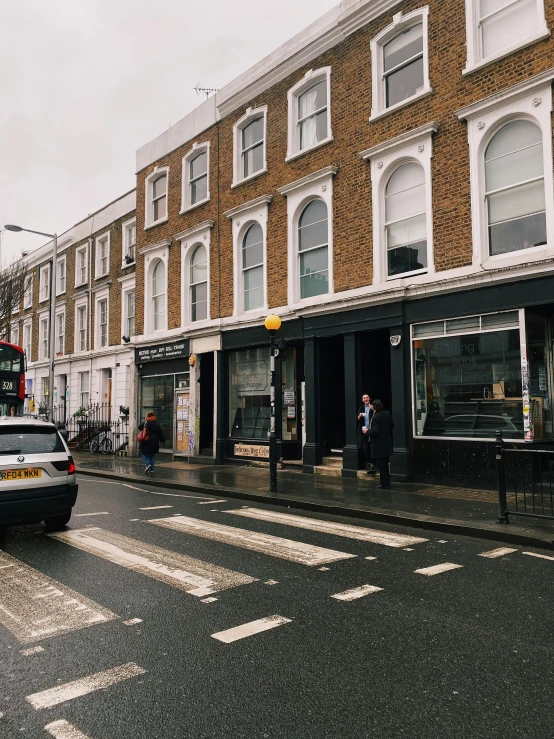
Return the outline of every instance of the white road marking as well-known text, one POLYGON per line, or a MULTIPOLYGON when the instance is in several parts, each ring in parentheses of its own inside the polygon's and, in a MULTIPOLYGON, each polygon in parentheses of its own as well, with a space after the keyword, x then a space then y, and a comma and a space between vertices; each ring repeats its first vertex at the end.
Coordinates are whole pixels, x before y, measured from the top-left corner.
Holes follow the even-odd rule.
POLYGON ((502 557, 508 554, 518 551, 518 548, 514 548, 502 547, 504 548, 499 548, 485 552, 480 553, 478 556, 489 558, 493 558, 502 557))
POLYGON ((338 593, 331 596, 333 598, 342 601, 351 601, 363 597, 372 593, 378 592, 383 590, 383 588, 371 585, 364 585, 338 593))
POLYGON ((413 548, 405 547, 407 548, 403 548, 403 551, 414 551, 414 549, 413 548))
POLYGON ((43 652, 44 648, 40 646, 36 646, 30 648, 21 650, 20 653, 23 656, 30 656, 34 654, 43 652))
POLYGON ((428 539, 367 528, 358 526, 350 525, 312 518, 282 513, 275 511, 246 507, 238 509, 225 511, 225 513, 269 522, 282 524, 290 526, 353 539, 391 547, 400 548, 428 541, 428 539))
POLYGON ((223 631, 212 634, 212 637, 224 643, 230 643, 276 627, 290 622, 293 620, 277 615, 264 618, 223 631))
POLYGON ((367 560, 372 561, 377 559, 377 557, 372 556, 368 556, 363 559, 367 560))
POLYGON ((214 602, 218 600, 218 598, 213 597, 209 597, 201 600, 200 602, 208 604, 214 602))
POLYGON ((171 505, 161 505, 161 506, 141 507, 140 506, 139 510, 153 510, 164 509, 173 508, 173 506, 171 505))
POLYGON ((115 614, 76 592, 5 553, 0 551, 0 562, 2 566, 0 573, 0 623, 4 626, 23 644, 40 641, 45 638, 57 636, 118 618, 115 614))
POLYGON ((443 563, 440 564, 420 569, 413 571, 417 574, 420 574, 428 576, 432 576, 448 571, 464 567, 462 565, 451 563, 443 563))
POLYGON ((37 710, 45 709, 111 686, 125 680, 144 674, 146 670, 132 662, 113 668, 64 684, 27 696, 26 700, 37 710))
POLYGON ((74 726, 65 720, 58 720, 47 725, 43 728, 47 731, 56 739, 90 739, 74 726))
POLYGON ((142 519, 135 518, 134 519, 130 519, 130 522, 136 522, 141 520, 142 519))
POLYGON ((227 501, 227 499, 223 499, 219 500, 215 500, 203 501, 196 504, 198 505, 203 505, 219 503, 226 503, 227 501))
POLYGON ((236 586, 256 582, 255 578, 142 542, 99 528, 91 529, 73 530, 49 535, 54 538, 124 567, 141 573, 166 583, 197 597, 203 597, 236 586))
POLYGON ((82 517, 93 516, 106 515, 110 515, 109 512, 96 512, 94 513, 87 513, 73 514, 74 517, 82 517))
POLYGON ((438 540, 438 543, 445 544, 443 543, 448 543, 448 541, 446 540, 438 540))
POLYGON ((315 566, 344 559, 357 557, 355 555, 311 545, 300 542, 242 529, 183 516, 175 516, 170 518, 150 520, 149 523, 176 530, 181 532, 263 553, 272 556, 310 566, 315 566))
POLYGON ((268 580, 267 582, 266 580, 264 584, 272 586, 280 583, 277 582, 279 581, 272 580, 268 580))
POLYGON ((552 556, 545 555, 531 552, 522 552, 522 554, 529 556, 550 560, 554 561, 554 557, 552 556))
POLYGON ((321 567, 317 569, 319 569, 319 571, 328 571, 331 569, 328 567, 321 567))
POLYGON ((139 623, 142 623, 142 619, 138 618, 134 618, 124 621, 123 620, 123 624, 127 626, 135 625, 139 623))

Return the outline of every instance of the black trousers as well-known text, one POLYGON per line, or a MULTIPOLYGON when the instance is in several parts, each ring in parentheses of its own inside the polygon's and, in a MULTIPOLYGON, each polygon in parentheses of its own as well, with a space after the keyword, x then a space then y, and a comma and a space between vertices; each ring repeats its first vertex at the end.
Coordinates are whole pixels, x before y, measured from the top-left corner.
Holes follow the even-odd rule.
POLYGON ((375 460, 378 469, 380 474, 380 483, 381 487, 386 488, 390 488, 389 458, 380 458, 375 460))
POLYGON ((370 468, 375 467, 374 461, 372 460, 371 453, 371 449, 370 438, 367 434, 363 436, 361 446, 363 452, 366 468, 370 468))

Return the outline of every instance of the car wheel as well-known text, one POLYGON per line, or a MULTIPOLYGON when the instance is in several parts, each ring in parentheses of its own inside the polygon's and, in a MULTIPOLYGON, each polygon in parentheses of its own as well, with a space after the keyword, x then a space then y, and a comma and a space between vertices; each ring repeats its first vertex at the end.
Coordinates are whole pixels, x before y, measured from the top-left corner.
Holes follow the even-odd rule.
POLYGON ((44 521, 47 531, 50 532, 61 530, 65 528, 71 517, 71 512, 58 516, 46 519, 44 521))

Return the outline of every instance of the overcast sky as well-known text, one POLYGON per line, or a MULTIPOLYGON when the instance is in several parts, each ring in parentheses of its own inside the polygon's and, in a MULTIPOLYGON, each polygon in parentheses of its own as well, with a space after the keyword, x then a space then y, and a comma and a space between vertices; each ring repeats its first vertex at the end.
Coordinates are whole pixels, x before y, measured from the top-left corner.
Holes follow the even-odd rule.
MULTIPOLYGON (((135 186, 135 150, 168 128, 202 101, 193 89, 197 85, 220 88, 334 6, 339 0, 17 0, 0 2, 0 228, 10 222, 35 230, 62 233, 73 224, 135 186)), ((43 237, 2 232, 2 261, 45 243, 43 237)))

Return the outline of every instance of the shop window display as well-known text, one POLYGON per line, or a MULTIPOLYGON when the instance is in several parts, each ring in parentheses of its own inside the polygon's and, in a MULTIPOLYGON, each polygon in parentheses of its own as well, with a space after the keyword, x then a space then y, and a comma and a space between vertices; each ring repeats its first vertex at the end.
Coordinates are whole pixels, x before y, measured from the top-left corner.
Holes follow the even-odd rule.
POLYGON ((267 440, 270 422, 270 364, 269 347, 232 352, 229 356, 229 395, 230 411, 229 415, 230 425, 229 433, 232 438, 245 439, 267 440))

